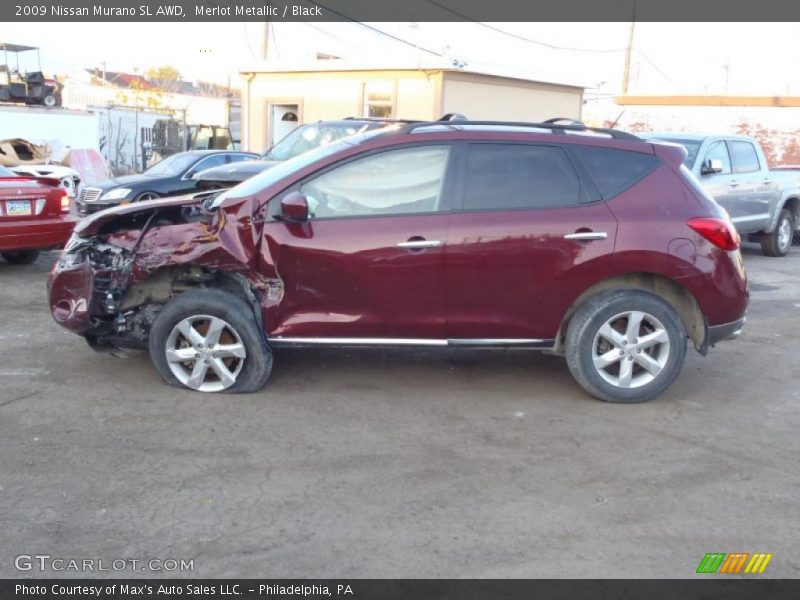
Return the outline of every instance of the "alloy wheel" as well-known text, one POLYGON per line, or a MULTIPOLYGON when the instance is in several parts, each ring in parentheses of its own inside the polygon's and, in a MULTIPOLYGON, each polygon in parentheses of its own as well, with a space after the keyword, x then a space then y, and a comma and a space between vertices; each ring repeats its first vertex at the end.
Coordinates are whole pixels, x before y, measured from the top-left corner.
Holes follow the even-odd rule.
POLYGON ((778 247, 782 252, 788 249, 792 242, 793 231, 792 230, 792 220, 784 218, 780 222, 778 227, 777 240, 778 247))
POLYGON ((165 352, 168 365, 173 375, 185 386, 203 392, 217 392, 227 389, 235 383, 244 365, 246 357, 246 350, 241 338, 234 328, 227 322, 217 317, 206 315, 197 315, 183 319, 172 328, 165 345, 165 352))
POLYGON ((607 382, 615 387, 626 388, 638 388, 651 382, 659 375, 666 365, 670 355, 670 341, 666 330, 660 321, 648 313, 640 311, 628 311, 614 316, 602 325, 595 336, 592 349, 592 359, 595 370, 607 382))

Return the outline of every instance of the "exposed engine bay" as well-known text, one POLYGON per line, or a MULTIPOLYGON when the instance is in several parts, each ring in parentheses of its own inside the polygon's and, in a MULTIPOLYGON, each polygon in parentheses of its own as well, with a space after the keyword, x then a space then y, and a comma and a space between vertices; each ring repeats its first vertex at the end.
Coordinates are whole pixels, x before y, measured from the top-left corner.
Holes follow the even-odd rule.
POLYGON ((173 297, 189 289, 211 286, 228 290, 252 304, 256 318, 261 325, 262 307, 281 301, 283 290, 279 278, 261 275, 261 269, 253 268, 258 260, 257 251, 263 220, 254 218, 250 198, 223 208, 210 208, 215 192, 190 197, 141 203, 98 213, 80 222, 50 275, 51 307, 55 319, 68 328, 84 336, 93 348, 100 350, 138 349, 146 347, 150 327, 160 308, 173 297), (56 277, 60 280, 60 293, 51 285, 56 277))

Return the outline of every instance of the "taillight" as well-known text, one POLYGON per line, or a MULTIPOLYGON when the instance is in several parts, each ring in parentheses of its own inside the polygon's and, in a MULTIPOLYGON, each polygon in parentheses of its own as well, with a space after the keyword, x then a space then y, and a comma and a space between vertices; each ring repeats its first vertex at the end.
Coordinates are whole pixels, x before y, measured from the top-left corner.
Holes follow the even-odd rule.
POLYGON ((725 219, 717 218, 698 217, 690 219, 687 223, 692 229, 704 238, 719 248, 725 251, 729 251, 738 250, 740 243, 740 237, 738 233, 731 222, 725 219))
POLYGON ((65 194, 61 196, 60 201, 61 212, 69 212, 70 210, 70 200, 69 195, 65 194))

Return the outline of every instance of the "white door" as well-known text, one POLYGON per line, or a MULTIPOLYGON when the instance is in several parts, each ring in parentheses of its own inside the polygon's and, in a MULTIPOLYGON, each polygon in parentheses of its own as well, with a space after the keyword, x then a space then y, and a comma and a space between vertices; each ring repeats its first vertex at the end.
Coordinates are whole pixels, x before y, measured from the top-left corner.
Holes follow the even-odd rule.
POLYGON ((299 106, 296 104, 271 104, 271 132, 270 147, 279 141, 287 135, 299 125, 299 106))

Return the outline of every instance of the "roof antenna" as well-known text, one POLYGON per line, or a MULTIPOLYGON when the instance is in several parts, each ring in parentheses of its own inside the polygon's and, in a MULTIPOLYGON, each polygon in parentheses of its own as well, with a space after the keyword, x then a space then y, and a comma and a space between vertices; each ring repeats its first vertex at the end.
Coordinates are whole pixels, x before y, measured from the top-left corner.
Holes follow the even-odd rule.
POLYGON ((613 123, 611 124, 610 129, 614 129, 625 112, 625 109, 623 109, 613 123))

